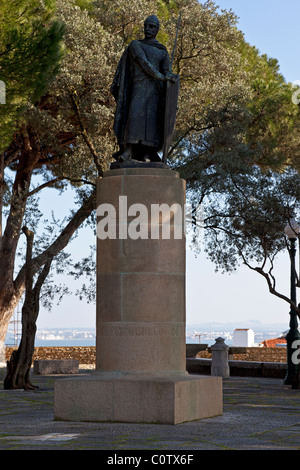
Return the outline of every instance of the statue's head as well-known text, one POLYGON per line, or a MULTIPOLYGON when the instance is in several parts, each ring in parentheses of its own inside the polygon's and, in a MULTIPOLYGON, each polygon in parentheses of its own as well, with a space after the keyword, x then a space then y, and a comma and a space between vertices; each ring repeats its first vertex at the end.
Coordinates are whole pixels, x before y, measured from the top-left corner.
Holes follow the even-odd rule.
POLYGON ((152 15, 147 18, 146 19, 144 23, 144 30, 146 39, 148 39, 155 38, 159 30, 159 22, 158 18, 154 15, 152 15))

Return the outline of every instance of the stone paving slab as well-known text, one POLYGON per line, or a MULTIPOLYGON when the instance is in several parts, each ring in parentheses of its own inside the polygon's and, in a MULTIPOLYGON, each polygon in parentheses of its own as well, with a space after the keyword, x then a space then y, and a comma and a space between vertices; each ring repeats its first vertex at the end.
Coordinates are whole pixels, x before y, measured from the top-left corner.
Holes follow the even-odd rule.
MULTIPOLYGON (((123 451, 135 453, 147 451, 153 452, 193 454, 203 450, 300 450, 300 392, 284 385, 281 379, 232 377, 223 380, 224 402, 224 412, 222 416, 176 425, 163 425, 116 423, 82 423, 55 421, 53 416, 54 400, 54 381, 66 376, 32 376, 31 381, 40 388, 33 391, 3 391, 3 373, 0 369, 0 450, 93 450, 112 451, 108 455, 122 455, 123 451)), ((80 370, 80 374, 88 372, 80 370)))

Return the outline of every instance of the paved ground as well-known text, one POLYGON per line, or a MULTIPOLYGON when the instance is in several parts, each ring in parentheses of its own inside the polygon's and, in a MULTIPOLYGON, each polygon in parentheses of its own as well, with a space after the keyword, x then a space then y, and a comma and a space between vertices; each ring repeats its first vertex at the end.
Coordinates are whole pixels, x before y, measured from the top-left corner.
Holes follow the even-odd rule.
POLYGON ((120 450, 135 451, 147 450, 152 452, 157 451, 168 454, 170 450, 179 453, 192 454, 199 450, 300 450, 300 390, 293 390, 288 386, 284 386, 281 379, 241 378, 234 377, 224 380, 224 412, 222 416, 174 426, 168 425, 144 425, 117 423, 72 423, 54 421, 53 414, 54 388, 54 380, 59 380, 60 376, 32 376, 33 383, 41 388, 35 391, 3 391, 3 370, 0 370, 0 450, 110 450, 112 456, 119 455, 120 450))

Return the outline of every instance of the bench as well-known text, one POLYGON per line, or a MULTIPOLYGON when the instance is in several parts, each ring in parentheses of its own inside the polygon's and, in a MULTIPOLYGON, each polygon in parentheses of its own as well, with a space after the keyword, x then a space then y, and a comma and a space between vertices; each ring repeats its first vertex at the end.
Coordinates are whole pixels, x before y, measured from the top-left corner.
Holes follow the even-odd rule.
POLYGON ((49 360, 34 360, 33 370, 34 374, 44 375, 59 374, 74 374, 78 373, 79 367, 79 360, 73 359, 64 359, 54 360, 49 359, 49 360))

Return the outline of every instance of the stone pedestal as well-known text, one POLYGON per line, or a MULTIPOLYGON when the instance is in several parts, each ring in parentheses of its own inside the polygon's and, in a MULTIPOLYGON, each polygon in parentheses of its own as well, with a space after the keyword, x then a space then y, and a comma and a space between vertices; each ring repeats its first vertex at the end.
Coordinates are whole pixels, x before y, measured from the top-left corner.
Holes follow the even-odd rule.
POLYGON ((98 183, 97 298, 96 349, 96 372, 82 378, 58 380, 55 385, 55 419, 78 421, 115 421, 175 424, 222 414, 222 380, 218 377, 190 376, 186 371, 185 320, 185 244, 184 221, 185 183, 176 172, 166 169, 144 168, 111 169, 98 183))

